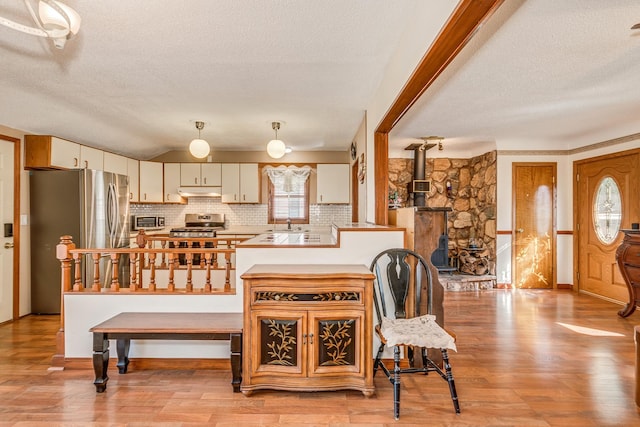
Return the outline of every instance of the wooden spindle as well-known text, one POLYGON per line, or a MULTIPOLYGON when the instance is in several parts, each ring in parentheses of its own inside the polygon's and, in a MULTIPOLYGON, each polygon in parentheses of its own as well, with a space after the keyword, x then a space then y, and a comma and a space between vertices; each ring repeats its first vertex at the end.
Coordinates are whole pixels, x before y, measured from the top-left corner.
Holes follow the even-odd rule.
POLYGON ((85 287, 82 280, 82 261, 81 263, 82 253, 73 253, 74 265, 74 279, 73 290, 79 292, 83 291, 85 287))
POLYGON ((119 259, 119 253, 110 253, 110 257, 112 264, 112 273, 111 284, 110 289, 113 291, 118 292, 120 288, 119 281, 118 273, 119 259))
POLYGON ((187 292, 193 292, 192 273, 193 253, 186 253, 185 256, 186 263, 187 269, 187 276, 185 288, 187 292))
POLYGON ((155 292, 156 288, 155 277, 155 268, 156 268, 155 264, 156 254, 155 252, 151 252, 150 254, 149 252, 149 264, 150 274, 149 285, 148 287, 150 292, 155 292))
POLYGON ((91 255, 93 263, 93 270, 92 287, 92 291, 100 291, 101 286, 100 281, 100 266, 99 268, 100 254, 98 253, 92 253, 91 255))
POLYGON ((224 290, 226 291, 230 290, 230 285, 231 263, 231 255, 233 255, 229 252, 225 252, 225 259, 226 263, 225 270, 225 279, 224 290))
POLYGON ((169 253, 168 255, 169 267, 168 290, 171 292, 175 291, 174 275, 174 271, 177 264, 174 261, 174 253, 169 253))
POLYGON ((138 288, 137 281, 137 269, 138 253, 135 253, 135 252, 130 254, 130 283, 129 287, 131 292, 136 292, 138 288))
POLYGON ((211 277, 211 269, 212 253, 206 253, 205 255, 206 273, 206 277, 204 289, 205 292, 211 292, 212 290, 211 277))

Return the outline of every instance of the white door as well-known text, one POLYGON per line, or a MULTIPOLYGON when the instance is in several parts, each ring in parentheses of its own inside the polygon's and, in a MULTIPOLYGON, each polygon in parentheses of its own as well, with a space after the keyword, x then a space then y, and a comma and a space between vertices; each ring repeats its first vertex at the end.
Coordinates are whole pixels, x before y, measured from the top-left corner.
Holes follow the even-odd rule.
POLYGON ((0 213, 1 217, 0 238, 0 323, 13 319, 13 237, 5 237, 5 224, 13 224, 13 204, 14 194, 13 190, 14 180, 14 143, 0 139, 0 213))

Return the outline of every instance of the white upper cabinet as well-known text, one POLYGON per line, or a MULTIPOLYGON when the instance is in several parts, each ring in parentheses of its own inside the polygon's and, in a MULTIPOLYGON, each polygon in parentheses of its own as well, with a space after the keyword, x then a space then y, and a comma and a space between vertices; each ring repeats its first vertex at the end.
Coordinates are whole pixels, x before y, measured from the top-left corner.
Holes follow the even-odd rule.
POLYGON ((124 175, 128 175, 128 161, 127 157, 108 152, 104 152, 104 171, 124 175))
POLYGON ((224 203, 240 203, 240 183, 239 164, 235 163, 223 163, 221 166, 221 201, 224 203))
POLYGON ((217 163, 182 163, 180 166, 180 186, 221 186, 221 164, 217 163))
POLYGON ((178 190, 181 174, 181 165, 178 163, 164 163, 164 197, 163 201, 167 203, 183 203, 184 199, 179 195, 178 190))
POLYGON ((259 183, 258 164, 250 163, 244 163, 240 165, 240 203, 259 203, 259 183))
POLYGON ((221 165, 222 177, 222 203, 259 203, 259 197, 260 193, 258 167, 258 163, 246 163, 242 164, 232 163, 224 163, 221 165))
POLYGON ((146 161, 139 161, 139 196, 140 202, 144 203, 147 202, 162 203, 164 199, 163 194, 163 163, 146 161))
POLYGON ((350 203, 350 168, 349 164, 317 164, 317 204, 346 204, 350 203))
POLYGON ((221 163, 201 163, 201 186, 221 186, 221 163))
POLYGON ((129 177, 129 182, 130 202, 139 202, 139 161, 131 158, 127 158, 127 174, 129 177))
POLYGON ((86 146, 82 145, 80 147, 80 167, 85 169, 104 170, 104 152, 101 150, 86 146))
POLYGON ((65 168, 69 169, 80 168, 80 145, 60 138, 51 137, 50 154, 51 162, 51 166, 65 168))

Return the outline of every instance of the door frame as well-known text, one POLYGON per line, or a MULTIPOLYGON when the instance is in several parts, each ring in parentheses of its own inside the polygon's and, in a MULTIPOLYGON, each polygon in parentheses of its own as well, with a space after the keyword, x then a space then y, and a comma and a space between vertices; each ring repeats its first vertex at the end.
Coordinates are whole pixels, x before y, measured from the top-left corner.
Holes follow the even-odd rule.
POLYGON ((0 140, 14 144, 13 169, 14 180, 13 191, 13 238, 14 242, 13 255, 13 278, 12 282, 13 314, 13 320, 17 320, 19 316, 20 288, 20 197, 21 143, 20 139, 6 135, 0 134, 0 140))
POLYGON ((516 218, 516 175, 515 171, 518 166, 542 166, 546 167, 550 166, 552 169, 552 229, 552 241, 551 245, 552 251, 552 286, 549 290, 555 290, 558 288, 557 283, 557 272, 558 268, 557 263, 557 162, 512 162, 512 207, 511 205, 512 212, 511 253, 512 276, 511 281, 514 288, 516 287, 515 279, 516 275, 515 269, 517 265, 516 260, 517 256, 516 249, 516 244, 517 234, 515 227, 517 223, 516 218))
MULTIPOLYGON (((578 206, 578 186, 579 182, 578 171, 579 167, 584 164, 607 160, 623 156, 640 153, 640 149, 632 149, 624 151, 576 160, 573 163, 573 186, 572 190, 573 194, 573 198, 572 202, 574 207, 573 212, 573 227, 574 231, 573 246, 573 289, 577 292, 581 292, 581 288, 579 278, 580 264, 579 266, 580 254, 580 234, 577 228, 580 217, 578 206)), ((621 228, 624 227, 621 223, 621 228)))

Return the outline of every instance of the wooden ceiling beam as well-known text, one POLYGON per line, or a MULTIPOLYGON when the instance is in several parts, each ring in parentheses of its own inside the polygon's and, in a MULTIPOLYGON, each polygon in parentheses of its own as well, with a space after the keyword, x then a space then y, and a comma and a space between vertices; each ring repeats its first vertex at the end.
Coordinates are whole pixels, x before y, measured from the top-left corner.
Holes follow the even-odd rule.
POLYGON ((504 0, 461 0, 457 7, 402 89, 374 132, 374 148, 375 220, 376 224, 386 225, 388 221, 388 134, 399 121, 451 62, 481 26, 495 11, 502 4, 504 0))

